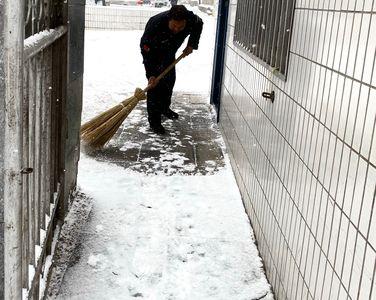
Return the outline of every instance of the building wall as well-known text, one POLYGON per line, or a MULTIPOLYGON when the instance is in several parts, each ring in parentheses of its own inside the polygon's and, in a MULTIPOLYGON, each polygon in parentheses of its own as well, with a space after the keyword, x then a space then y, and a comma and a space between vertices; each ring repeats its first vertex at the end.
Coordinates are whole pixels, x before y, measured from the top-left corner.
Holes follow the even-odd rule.
POLYGON ((214 5, 214 0, 201 0, 200 3, 200 4, 209 5, 214 5))
POLYGON ((245 206, 253 226, 269 280, 275 291, 276 299, 376 299, 375 273, 376 225, 375 191, 376 179, 376 139, 375 135, 376 97, 375 51, 376 5, 372 0, 355 1, 349 0, 317 1, 297 0, 295 11, 288 72, 286 81, 280 79, 233 43, 234 24, 237 0, 231 1, 220 117, 220 125, 228 147, 233 168, 243 196, 245 206), (275 102, 271 103, 261 96, 261 92, 276 92, 275 102))

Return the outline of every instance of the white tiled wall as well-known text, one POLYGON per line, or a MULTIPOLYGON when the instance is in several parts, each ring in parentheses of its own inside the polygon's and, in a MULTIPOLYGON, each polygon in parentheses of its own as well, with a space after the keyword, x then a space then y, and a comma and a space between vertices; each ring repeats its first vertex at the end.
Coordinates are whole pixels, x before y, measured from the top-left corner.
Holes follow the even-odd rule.
POLYGON ((223 89, 221 103, 220 124, 230 152, 230 156, 249 216, 255 231, 260 251, 265 263, 268 277, 274 289, 277 299, 376 299, 376 216, 375 197, 376 175, 376 79, 375 60, 376 38, 376 0, 296 0, 289 66, 286 81, 279 79, 233 43, 233 35, 237 1, 231 1, 223 89), (277 94, 274 104, 262 98, 261 93, 273 91, 277 94))

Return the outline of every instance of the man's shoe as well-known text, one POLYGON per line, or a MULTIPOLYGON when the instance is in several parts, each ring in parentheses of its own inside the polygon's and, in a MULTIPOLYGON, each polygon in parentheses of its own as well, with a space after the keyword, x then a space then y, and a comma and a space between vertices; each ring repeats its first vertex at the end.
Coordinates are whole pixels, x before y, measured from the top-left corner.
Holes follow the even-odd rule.
POLYGON ((175 120, 178 119, 179 116, 178 113, 175 112, 170 109, 168 109, 164 114, 164 116, 168 118, 169 119, 175 120))
POLYGON ((165 134, 165 130, 163 126, 160 124, 156 124, 158 125, 150 125, 150 127, 154 133, 162 135, 165 134))

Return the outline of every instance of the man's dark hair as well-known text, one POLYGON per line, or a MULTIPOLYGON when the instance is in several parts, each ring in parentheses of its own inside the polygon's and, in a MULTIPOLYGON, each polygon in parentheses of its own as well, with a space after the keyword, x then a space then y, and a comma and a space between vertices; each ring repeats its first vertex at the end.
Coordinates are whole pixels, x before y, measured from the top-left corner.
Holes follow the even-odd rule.
POLYGON ((178 21, 187 20, 188 16, 188 11, 184 5, 175 5, 171 7, 171 8, 168 15, 170 20, 174 20, 178 21))

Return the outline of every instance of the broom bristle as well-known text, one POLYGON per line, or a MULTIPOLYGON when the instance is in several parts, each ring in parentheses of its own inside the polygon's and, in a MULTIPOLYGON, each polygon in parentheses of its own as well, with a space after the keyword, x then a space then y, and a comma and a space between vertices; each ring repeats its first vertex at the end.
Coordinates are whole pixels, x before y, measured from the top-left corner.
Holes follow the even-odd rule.
POLYGON ((125 100, 119 104, 110 109, 109 109, 81 126, 80 132, 81 134, 81 138, 86 146, 94 148, 99 148, 104 146, 113 136, 121 125, 125 119, 134 108, 140 100, 146 99, 146 94, 141 88, 137 88, 133 96, 125 100))
POLYGON ((108 120, 114 115, 118 113, 120 111, 130 102, 134 99, 134 95, 128 99, 117 105, 111 108, 95 117, 81 126, 80 131, 81 134, 85 133, 84 132, 93 130, 108 120))
POLYGON ((106 118, 103 118, 104 121, 95 123, 95 126, 91 126, 82 132, 81 133, 81 137, 84 143, 89 146, 95 148, 99 148, 104 146, 113 136, 121 125, 125 119, 134 108, 137 104, 139 100, 135 97, 132 97, 126 106, 119 105, 121 108, 121 110, 113 110, 112 115, 107 114, 106 118))

